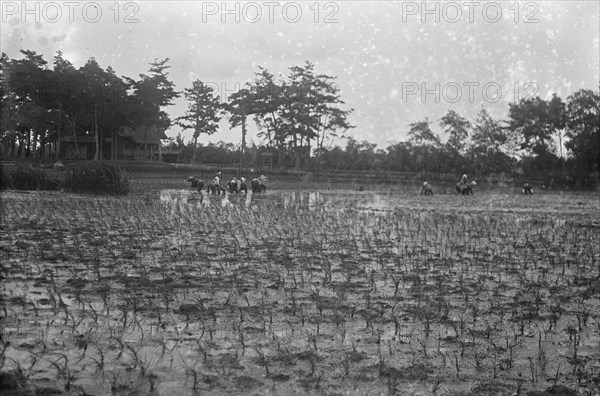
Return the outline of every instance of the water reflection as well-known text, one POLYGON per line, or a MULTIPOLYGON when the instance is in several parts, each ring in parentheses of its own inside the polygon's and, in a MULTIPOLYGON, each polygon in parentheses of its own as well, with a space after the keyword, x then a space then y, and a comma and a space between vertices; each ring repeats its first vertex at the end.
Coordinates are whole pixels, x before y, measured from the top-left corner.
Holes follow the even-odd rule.
MULTIPOLYGON (((260 194, 254 197, 250 193, 246 196, 229 195, 232 205, 238 204, 247 207, 256 205, 261 206, 281 205, 286 209, 294 209, 314 211, 343 212, 347 210, 376 211, 391 211, 393 204, 390 197, 376 193, 357 193, 353 191, 309 191, 293 190, 291 191, 273 191, 268 194, 260 194)), ((165 204, 185 205, 190 203, 209 207, 213 205, 218 205, 218 200, 223 200, 225 196, 206 196, 201 197, 196 193, 192 193, 187 190, 161 190, 160 195, 160 201, 165 204)))
POLYGON ((367 194, 359 194, 350 191, 346 192, 334 191, 336 192, 322 191, 289 191, 289 192, 279 192, 284 208, 304 208, 312 211, 316 210, 335 211, 343 211, 348 209, 361 210, 373 210, 382 211, 391 210, 391 204, 389 198, 377 193, 367 194))
POLYGON ((169 190, 160 190, 160 202, 166 205, 179 205, 194 204, 198 206, 210 207, 212 205, 222 206, 223 207, 241 204, 249 208, 253 200, 251 191, 245 194, 210 195, 203 191, 199 193, 186 190, 167 189, 169 190))
POLYGON ((180 190, 171 189, 167 190, 160 190, 160 199, 161 203, 173 203, 186 202, 196 200, 200 200, 201 198, 199 194, 191 192, 187 190, 180 190))
POLYGON ((315 209, 326 201, 322 196, 320 192, 293 191, 292 191, 288 192, 284 192, 280 193, 283 203, 284 207, 288 208, 294 206, 306 206, 310 209, 315 209))

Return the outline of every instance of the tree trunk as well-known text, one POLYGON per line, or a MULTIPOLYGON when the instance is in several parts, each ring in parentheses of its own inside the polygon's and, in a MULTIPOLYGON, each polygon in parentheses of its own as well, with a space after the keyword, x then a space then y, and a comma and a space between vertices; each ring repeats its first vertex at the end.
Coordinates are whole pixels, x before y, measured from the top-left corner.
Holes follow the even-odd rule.
POLYGON ((194 135, 194 142, 193 153, 193 157, 192 162, 195 163, 196 163, 197 151, 197 142, 198 136, 196 135, 194 135))
POLYGON ((162 162, 162 145, 160 140, 159 138, 158 151, 158 161, 161 162, 162 162))
POLYGON ((94 160, 97 161, 99 160, 100 144, 99 132, 98 125, 97 109, 97 105, 95 105, 94 112, 94 120, 95 142, 95 149, 94 160))
POLYGON ((244 114, 242 117, 242 141, 241 154, 241 158, 240 163, 244 163, 246 147, 246 132, 247 134, 246 125, 246 117, 244 114))
POLYGON ((18 148, 16 151, 16 155, 19 156, 24 156, 23 144, 24 144, 23 140, 22 133, 18 133, 17 142, 18 140, 18 148))
POLYGON ((297 135, 295 129, 293 135, 293 140, 295 156, 295 169, 298 170, 300 169, 301 159, 301 154, 298 147, 298 141, 297 135))
POLYGON ((55 148, 55 159, 60 159, 60 153, 61 133, 61 122, 59 121, 58 125, 57 134, 57 138, 55 148))
POLYGON ((117 147, 117 143, 116 141, 117 137, 115 132, 113 128, 111 126, 111 160, 115 160, 116 158, 117 147))
POLYGON ((39 135, 37 131, 35 129, 33 132, 33 138, 32 145, 31 156, 32 158, 36 158, 38 153, 37 154, 37 149, 38 137, 39 135))
POLYGON ((27 133, 26 157, 30 157, 31 155, 31 130, 28 130, 27 133))
POLYGON ((62 105, 63 104, 59 104, 58 113, 57 131, 57 135, 55 145, 54 147, 55 151, 53 154, 54 158, 58 160, 60 157, 60 148, 61 138, 62 116, 63 112, 62 105))
MULTIPOLYGON (((196 118, 194 128, 195 128, 194 133, 194 140, 193 155, 192 162, 196 164, 196 159, 197 155, 196 150, 197 152, 197 140, 200 133, 199 126, 200 117, 199 114, 196 114, 196 118)), ((201 103, 197 102, 197 107, 200 108, 200 104, 201 103)))
POLYGON ((72 127, 72 130, 74 139, 75 151, 75 159, 79 159, 79 148, 77 140, 76 131, 76 127, 75 122, 73 119, 71 123, 72 127))

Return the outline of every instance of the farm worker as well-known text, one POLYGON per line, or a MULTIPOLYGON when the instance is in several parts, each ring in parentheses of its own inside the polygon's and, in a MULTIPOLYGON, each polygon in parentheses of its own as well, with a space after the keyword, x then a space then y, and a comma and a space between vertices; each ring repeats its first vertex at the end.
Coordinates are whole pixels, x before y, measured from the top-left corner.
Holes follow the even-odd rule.
POLYGON ((217 172, 213 180, 213 194, 215 194, 215 190, 219 196, 222 190, 220 182, 221 180, 221 172, 217 172))
POLYGON ((463 174, 460 180, 456 185, 456 189, 457 193, 462 193, 466 191, 470 188, 471 183, 468 179, 466 174, 463 174))
POLYGON ((238 179, 238 190, 239 192, 244 191, 246 194, 247 192, 247 187, 246 178, 244 177, 240 177, 242 178, 238 179))
POLYGON ((198 193, 200 193, 204 185, 204 182, 200 179, 197 178, 193 176, 190 177, 186 180, 191 183, 190 191, 193 190, 197 190, 198 193))
POLYGON ((523 194, 527 194, 532 195, 533 193, 533 189, 530 183, 526 182, 523 186, 523 194))
POLYGON ((425 181, 422 186, 421 195, 433 195, 433 191, 431 185, 426 181, 425 181))
POLYGON ((261 185, 265 186, 266 188, 267 182, 267 178, 262 173, 258 179, 260 181, 261 185))
POLYGON ((234 176, 229 183, 228 186, 230 194, 231 193, 236 193, 239 191, 238 188, 238 182, 236 178, 234 176))

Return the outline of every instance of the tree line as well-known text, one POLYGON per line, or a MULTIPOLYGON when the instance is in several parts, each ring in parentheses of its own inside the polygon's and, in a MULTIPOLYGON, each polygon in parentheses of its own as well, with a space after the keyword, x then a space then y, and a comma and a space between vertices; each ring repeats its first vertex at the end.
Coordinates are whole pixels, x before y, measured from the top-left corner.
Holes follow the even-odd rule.
MULTIPOLYGON (((577 187, 593 187, 599 185, 600 151, 600 91, 581 89, 571 95, 564 102, 557 94, 548 100, 536 97, 509 104, 507 120, 494 119, 483 106, 472 121, 451 109, 436 122, 446 137, 445 142, 432 128, 436 123, 426 119, 407 124, 407 140, 388 145, 385 149, 377 149, 377 145, 365 140, 360 141, 349 135, 343 135, 347 141, 344 147, 338 146, 331 147, 321 144, 316 149, 317 158, 304 166, 314 168, 316 161, 330 169, 369 171, 381 170, 415 172, 439 172, 451 170, 456 173, 473 172, 483 175, 498 173, 542 180, 545 184, 570 185, 577 187)), ((234 163, 242 151, 241 145, 220 142, 200 148, 207 163, 234 163)), ((276 154, 276 162, 281 168, 289 169, 291 165, 297 165, 298 157, 283 144, 271 146, 254 147, 254 153, 269 152, 276 154)), ((184 158, 191 159, 194 145, 185 143, 179 135, 169 146, 182 151, 184 158)))
POLYGON ((179 94, 168 77, 168 59, 151 62, 148 74, 141 74, 138 79, 119 77, 111 67, 102 69, 94 58, 90 58, 83 67, 77 68, 58 51, 53 60, 53 65, 50 69, 42 56, 32 51, 22 49, 23 59, 11 59, 3 52, 0 58, 0 83, 2 84, 0 138, 5 153, 26 157, 48 156, 47 149, 53 148, 53 156, 58 157, 64 136, 70 136, 76 148, 82 137, 86 136, 95 138, 95 159, 100 159, 100 140, 123 127, 154 126, 166 130, 172 123, 165 109, 179 94))
POLYGON ((82 136, 93 137, 96 143, 95 159, 101 159, 100 140, 123 127, 155 127, 163 131, 174 125, 193 132, 192 162, 197 160, 197 140, 201 134, 211 135, 217 132, 219 123, 223 117, 227 117, 231 128, 242 127, 242 156, 246 146, 246 128, 249 117, 255 121, 260 131, 259 136, 266 146, 274 150, 292 150, 300 160, 302 152, 310 153, 312 147, 321 148, 327 136, 338 136, 352 127, 346 119, 351 110, 343 110, 338 87, 333 83, 334 77, 315 73, 313 64, 309 62, 302 66, 293 66, 287 79, 277 78, 266 69, 260 67, 255 80, 224 100, 217 95, 213 87, 199 80, 193 81, 192 86, 179 93, 168 75, 168 58, 152 61, 148 74, 140 74, 139 78, 119 77, 110 66, 103 70, 93 57, 83 67, 75 68, 59 51, 54 57, 51 69, 41 55, 29 50, 22 50, 23 59, 10 59, 4 52, 0 58, 0 82, 2 86, 2 115, 0 140, 6 153, 25 157, 46 156, 46 147, 53 147, 54 157, 60 156, 60 144, 68 134, 76 147, 82 136), (189 105, 183 116, 172 119, 165 110, 182 94, 189 105))
POLYGON ((99 140, 124 127, 154 126, 164 131, 174 124, 192 132, 192 141, 186 144, 180 136, 169 143, 169 147, 181 150, 184 161, 195 162, 248 161, 259 152, 270 152, 279 166, 309 167, 316 162, 334 164, 339 168, 354 170, 404 170, 409 163, 412 167, 455 164, 471 164, 483 172, 531 172, 559 174, 570 179, 577 178, 586 184, 598 184, 600 141, 600 91, 581 89, 563 99, 556 95, 548 100, 536 97, 509 104, 507 120, 496 120, 483 107, 474 120, 469 120, 452 109, 437 121, 421 120, 407 124, 407 140, 389 145, 384 149, 376 149, 376 145, 364 140, 358 141, 348 133, 353 128, 348 119, 353 109, 345 109, 334 77, 316 73, 313 63, 290 67, 287 77, 277 77, 264 68, 258 68, 254 80, 227 98, 220 98, 211 85, 198 80, 179 93, 168 75, 169 58, 151 61, 149 71, 135 79, 118 75, 110 66, 103 70, 93 57, 78 69, 58 51, 51 66, 34 51, 22 50, 23 59, 9 59, 4 52, 0 58, 0 80, 2 84, 0 138, 5 153, 20 156, 47 156, 46 147, 55 147, 51 155, 59 157, 61 136, 70 136, 75 145, 82 136, 94 137, 96 144, 95 159, 101 159, 99 140), (201 134, 212 135, 218 132, 218 125, 225 116, 231 128, 241 128, 241 144, 215 144, 199 147, 197 141, 201 134), (247 153, 247 125, 251 120, 258 126, 261 143, 252 156, 247 153), (165 110, 182 94, 189 104, 183 116, 172 119, 165 110), (346 138, 346 147, 330 146, 335 137, 346 138), (444 131, 445 141, 431 129, 435 122, 444 131))
POLYGON ((441 137, 432 130, 433 123, 427 119, 410 123, 407 129, 408 140, 389 145, 385 150, 377 149, 374 144, 349 138, 345 148, 337 147, 323 151, 321 158, 344 169, 412 171, 427 171, 436 172, 451 169, 456 172, 475 171, 479 174, 505 173, 511 176, 532 177, 543 180, 545 184, 558 184, 582 187, 599 186, 600 152, 600 92, 581 88, 563 101, 557 94, 547 101, 538 97, 525 99, 509 104, 508 117, 504 120, 494 119, 483 106, 474 120, 469 120, 451 109, 436 122, 448 139, 442 144, 441 137))

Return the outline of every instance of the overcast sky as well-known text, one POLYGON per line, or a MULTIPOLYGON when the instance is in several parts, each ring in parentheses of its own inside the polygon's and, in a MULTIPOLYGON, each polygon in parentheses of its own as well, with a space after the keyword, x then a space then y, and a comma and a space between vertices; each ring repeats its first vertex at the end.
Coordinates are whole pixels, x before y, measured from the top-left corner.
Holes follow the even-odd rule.
MULTIPOLYGON (((556 93, 564 98, 581 88, 598 90, 600 78, 599 30, 600 1, 412 2, 369 1, 305 2, 202 2, 198 1, 86 2, 28 2, 25 10, 21 1, 2 1, 1 48, 11 58, 21 58, 20 49, 28 49, 44 55, 50 66, 57 49, 78 68, 93 56, 104 69, 109 65, 121 76, 135 77, 146 72, 152 59, 170 58, 170 76, 179 91, 189 87, 195 79, 214 84, 223 98, 252 79, 259 65, 273 73, 287 75, 290 66, 312 61, 317 72, 336 76, 346 108, 354 109, 349 121, 357 127, 350 132, 356 138, 369 140, 383 148, 392 142, 404 140, 410 123, 428 117, 436 131, 445 139, 438 124, 440 117, 451 108, 472 120, 483 105, 496 118, 506 117, 509 102, 534 94, 547 98, 556 93)), ((219 132, 200 142, 223 140, 240 143, 240 128, 230 130, 224 121, 219 132)), ((167 109, 173 119, 183 114, 186 105, 183 98, 167 109)), ((176 125, 166 132, 175 137, 180 130, 176 125)), ((256 128, 251 128, 250 138, 257 143, 256 128)), ((189 138, 191 130, 182 134, 189 138)))

